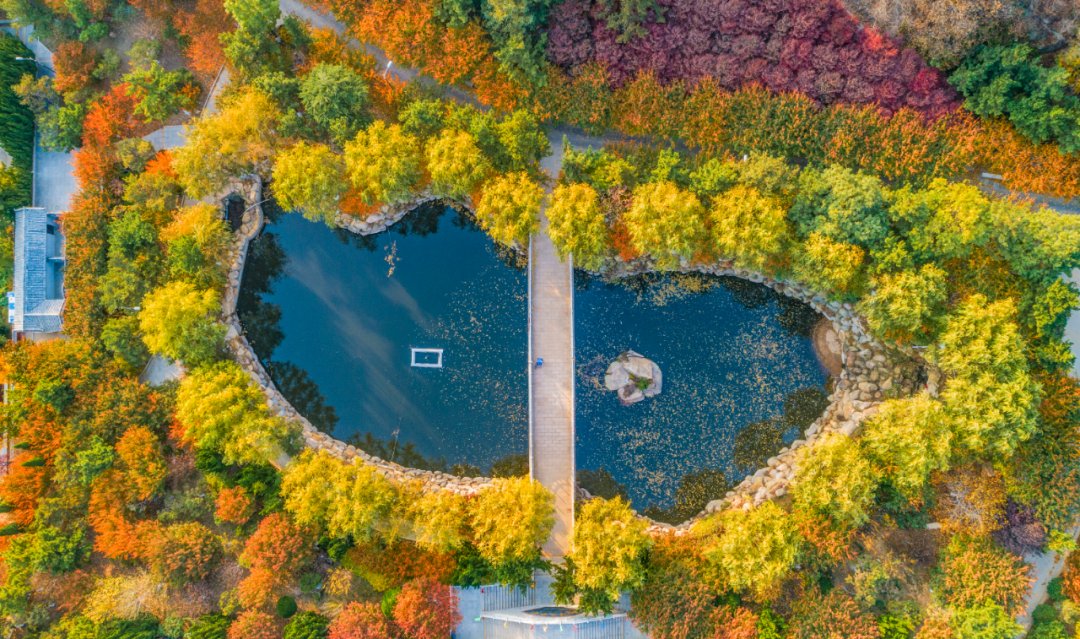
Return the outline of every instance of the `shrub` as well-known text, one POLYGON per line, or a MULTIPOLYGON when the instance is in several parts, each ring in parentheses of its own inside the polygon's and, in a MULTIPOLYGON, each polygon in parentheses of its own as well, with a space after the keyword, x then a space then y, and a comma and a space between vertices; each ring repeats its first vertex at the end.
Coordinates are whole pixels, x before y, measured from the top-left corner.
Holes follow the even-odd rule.
POLYGON ((1035 517, 1032 509, 1008 499, 1006 504, 1004 522, 1002 527, 992 533, 993 539, 1004 548, 1010 552, 1019 555, 1041 551, 1046 543, 1047 537, 1046 529, 1035 517))
POLYGON ((330 621, 322 615, 311 611, 303 611, 292 617, 285 627, 283 639, 327 639, 330 621))
POLYGON ((822 103, 874 104, 890 111, 906 106, 934 115, 954 107, 955 99, 939 73, 929 68, 912 50, 905 50, 874 29, 864 29, 838 4, 811 6, 790 1, 767 5, 729 4, 717 8, 716 20, 704 20, 697 6, 685 0, 669 3, 663 19, 647 26, 649 47, 609 26, 626 6, 598 0, 573 0, 555 5, 550 22, 548 56, 573 76, 593 64, 604 64, 614 86, 624 86, 640 72, 654 72, 658 83, 637 86, 630 99, 636 105, 649 96, 665 92, 661 85, 690 85, 709 78, 729 90, 756 83, 778 93, 801 92, 822 103), (709 43, 708 47, 679 45, 690 43, 709 43))
POLYGON ((285 619, 292 617, 297 611, 297 603, 291 596, 285 595, 278 599, 275 606, 275 610, 278 616, 285 619))

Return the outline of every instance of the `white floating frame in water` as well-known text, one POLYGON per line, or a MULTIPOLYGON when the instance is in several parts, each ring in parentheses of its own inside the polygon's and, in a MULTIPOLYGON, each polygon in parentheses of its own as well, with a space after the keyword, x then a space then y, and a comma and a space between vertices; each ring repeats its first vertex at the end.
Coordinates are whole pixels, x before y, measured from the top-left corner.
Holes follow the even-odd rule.
POLYGON ((419 348, 411 347, 411 366, 421 368, 443 368, 443 349, 439 348, 419 348), (418 361, 418 355, 436 355, 435 362, 422 361, 418 361))

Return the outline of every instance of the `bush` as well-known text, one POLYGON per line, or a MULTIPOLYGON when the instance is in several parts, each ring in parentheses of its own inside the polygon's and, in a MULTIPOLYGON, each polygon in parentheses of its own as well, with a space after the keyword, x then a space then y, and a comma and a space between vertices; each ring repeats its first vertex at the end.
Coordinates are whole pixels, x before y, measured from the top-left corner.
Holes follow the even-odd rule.
POLYGON ((217 614, 201 616, 193 622, 184 635, 184 639, 226 639, 228 630, 231 623, 231 619, 225 615, 217 614))
POLYGON ((293 616, 286 626, 284 632, 283 639, 326 639, 328 634, 329 620, 316 612, 304 611, 293 616))
POLYGON ((1059 603, 1066 600, 1067 598, 1064 593, 1063 586, 1063 578, 1059 576, 1051 580, 1050 581, 1047 586, 1047 593, 1050 600, 1055 603, 1059 603))
POLYGON ((275 609, 278 616, 286 619, 292 617, 297 611, 297 602, 290 596, 286 595, 279 598, 276 603, 275 609))

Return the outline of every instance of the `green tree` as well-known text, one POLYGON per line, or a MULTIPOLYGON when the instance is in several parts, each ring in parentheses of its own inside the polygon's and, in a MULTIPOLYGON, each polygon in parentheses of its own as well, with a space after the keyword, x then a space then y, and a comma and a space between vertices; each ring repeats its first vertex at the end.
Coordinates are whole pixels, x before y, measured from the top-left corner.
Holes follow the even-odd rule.
POLYGON ((857 173, 841 166, 830 166, 823 170, 805 170, 799 177, 798 194, 790 212, 791 218, 801 235, 806 236, 816 232, 824 235, 835 242, 857 245, 866 249, 872 249, 881 245, 889 233, 889 223, 885 187, 878 178, 864 173, 857 173))
POLYGON ((184 429, 185 439, 194 443, 197 448, 220 451, 225 462, 231 464, 247 463, 254 464, 277 461, 283 454, 295 451, 299 436, 297 426, 270 414, 264 395, 247 374, 237 365, 231 362, 221 362, 210 366, 197 368, 184 377, 177 392, 176 415, 178 421, 184 429))
POLYGON ((1016 309, 1011 300, 988 301, 983 295, 972 295, 960 303, 951 314, 942 333, 936 355, 937 362, 948 377, 941 397, 945 404, 958 448, 963 454, 1000 459, 1009 458, 1020 444, 1030 438, 1037 430, 1036 408, 1040 393, 1039 387, 1031 378, 1024 353, 1025 345, 1015 321, 1016 309))
POLYGON ((759 600, 765 600, 776 594, 782 581, 789 575, 800 553, 801 539, 793 519, 772 501, 766 501, 757 507, 747 510, 737 509, 727 510, 714 514, 694 526, 693 533, 705 540, 703 554, 710 569, 716 573, 722 583, 733 590, 746 591, 759 600))
POLYGON ((955 639, 1011 639, 1017 636, 1023 630, 1013 617, 1003 610, 1001 606, 988 602, 968 608, 954 609, 950 625, 953 630, 955 639))
POLYGON ((925 393, 908 398, 889 400, 881 404, 878 412, 866 422, 860 441, 870 459, 881 473, 902 495, 914 502, 920 500, 931 473, 948 469, 952 436, 944 409, 940 402, 925 393))
POLYGON ((545 70, 544 50, 546 38, 544 28, 552 0, 481 0, 481 13, 485 27, 495 44, 495 56, 506 73, 528 85, 542 83, 545 70))
POLYGON ((139 314, 139 320, 144 342, 151 351, 173 359, 182 361, 189 366, 197 366, 211 362, 217 358, 225 333, 225 326, 216 320, 220 312, 220 305, 217 292, 210 290, 199 290, 187 282, 177 281, 165 285, 149 293, 139 314))
POLYGON ((384 203, 392 204, 404 201, 415 194, 414 190, 421 178, 421 164, 420 141, 414 136, 407 133, 401 125, 388 125, 381 120, 375 122, 365 130, 359 132, 354 139, 345 145, 345 161, 348 180, 367 204, 384 203))
POLYGON ((890 209, 890 217, 903 234, 917 262, 938 262, 955 259, 965 259, 977 248, 984 246, 990 237, 991 225, 990 202, 976 186, 937 179, 924 189, 903 188, 894 193, 890 209))
POLYGON ((643 25, 648 22, 652 23, 664 21, 665 8, 660 5, 656 0, 601 0, 600 5, 604 8, 606 26, 619 34, 615 40, 620 43, 626 43, 642 36, 646 33, 643 25))
POLYGON ((871 293, 860 302, 859 308, 867 320, 872 332, 887 339, 904 343, 913 342, 925 344, 932 340, 942 324, 948 295, 946 273, 934 264, 926 264, 918 270, 882 275, 872 279, 871 293))
POLYGON ((543 188, 529 177, 528 173, 518 172, 495 177, 484 185, 475 209, 476 217, 480 226, 498 242, 507 245, 527 246, 529 237, 539 229, 539 213, 544 194, 543 188))
POLYGON ((433 191, 438 195, 453 198, 463 198, 470 194, 475 188, 488 174, 491 169, 489 161, 484 156, 472 135, 461 130, 444 130, 439 136, 429 142, 425 154, 428 171, 431 177, 433 191))
POLYGON ((586 183, 558 185, 551 194, 551 202, 546 212, 549 222, 548 232, 561 257, 573 254, 576 265, 589 270, 598 270, 604 261, 611 253, 612 247, 611 234, 595 188, 586 183))
POLYGON ((333 226, 337 218, 339 201, 345 190, 345 160, 325 145, 300 142, 277 155, 274 165, 272 187, 278 202, 283 209, 300 211, 304 217, 313 221, 321 221, 333 226))
POLYGON ((983 45, 973 50, 950 76, 949 81, 965 98, 964 106, 973 113, 985 117, 1007 117, 1022 135, 1037 143, 1057 142, 1063 153, 1072 153, 1080 150, 1080 99, 1069 86, 1068 73, 1064 68, 1042 66, 1034 49, 1025 42, 1011 45, 983 45))
POLYGON ((783 265, 787 247, 792 239, 785 211, 775 199, 763 195, 752 187, 736 186, 713 197, 710 213, 712 223, 712 236, 716 252, 721 257, 732 258, 742 267, 761 272, 774 272, 783 265))
POLYGON ((254 34, 266 34, 272 30, 280 16, 279 4, 273 0, 224 0, 224 8, 237 23, 239 28, 254 34))
POLYGON ((293 616, 285 626, 283 639, 326 639, 330 620, 317 612, 304 611, 293 616))
POLYGON ((693 193, 682 190, 671 181, 642 184, 634 190, 631 206, 624 214, 623 218, 632 244, 638 252, 652 256, 660 268, 670 269, 678 266, 680 258, 689 259, 701 248, 701 242, 705 235, 704 208, 693 193))
POLYGON ((532 174, 537 173, 539 160, 549 152, 549 144, 547 136, 532 113, 525 110, 515 110, 501 120, 496 126, 496 134, 504 154, 508 160, 505 167, 498 167, 511 171, 523 171, 532 174))
POLYGON ((371 121, 369 88, 365 79, 355 71, 343 65, 320 63, 304 76, 300 86, 300 98, 306 112, 318 126, 341 145, 352 138, 371 121))
POLYGON ((478 551, 481 557, 496 567, 509 563, 534 561, 539 554, 539 548, 547 539, 554 523, 553 506, 553 495, 539 483, 529 477, 495 479, 492 486, 480 492, 470 503, 470 518, 478 551))
POLYGON ((398 119, 404 132, 422 139, 430 138, 443 128, 446 117, 446 109, 442 101, 435 99, 418 99, 409 103, 398 112, 398 119))
POLYGON ((230 178, 253 172, 266 171, 279 146, 277 127, 280 114, 271 99, 255 89, 245 89, 224 103, 219 113, 198 119, 189 131, 186 144, 174 151, 173 164, 181 183, 191 196, 202 197, 222 188, 230 178))
POLYGON ((137 101, 133 112, 149 122, 163 122, 181 109, 193 107, 192 93, 186 90, 194 81, 190 71, 184 70, 166 71, 155 59, 148 67, 135 69, 123 77, 122 81, 128 84, 128 95, 136 97, 137 101))
POLYGON ((825 516, 844 529, 858 528, 869 520, 869 508, 873 499, 879 476, 856 442, 849 437, 833 433, 813 445, 800 448, 796 460, 796 471, 791 490, 795 510, 810 516, 825 516))
POLYGON ((622 591, 638 589, 644 582, 646 573, 645 559, 652 542, 646 532, 648 525, 646 521, 638 517, 625 499, 618 497, 612 499, 594 498, 584 503, 575 517, 571 557, 574 565, 574 583, 581 590, 605 595, 611 603, 617 601, 622 591))

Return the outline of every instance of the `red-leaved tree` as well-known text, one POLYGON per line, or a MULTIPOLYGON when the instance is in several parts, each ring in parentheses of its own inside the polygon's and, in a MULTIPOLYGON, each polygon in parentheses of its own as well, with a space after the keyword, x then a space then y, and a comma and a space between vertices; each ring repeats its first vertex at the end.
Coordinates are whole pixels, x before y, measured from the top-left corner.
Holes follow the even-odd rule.
POLYGON ((368 602, 364 603, 352 602, 344 607, 341 612, 331 623, 328 630, 328 639, 392 639, 397 635, 391 621, 383 613, 378 604, 368 602))
POLYGON ((396 600, 393 611, 394 620, 403 633, 412 639, 448 639, 461 620, 457 605, 457 597, 451 587, 430 579, 420 579, 408 583, 403 586, 396 600))

